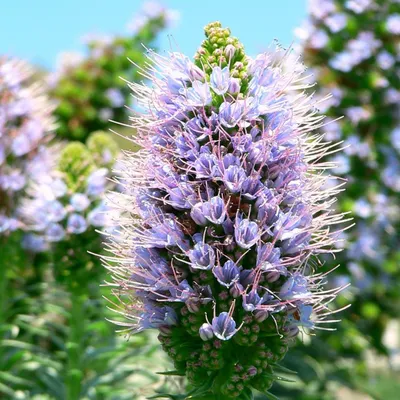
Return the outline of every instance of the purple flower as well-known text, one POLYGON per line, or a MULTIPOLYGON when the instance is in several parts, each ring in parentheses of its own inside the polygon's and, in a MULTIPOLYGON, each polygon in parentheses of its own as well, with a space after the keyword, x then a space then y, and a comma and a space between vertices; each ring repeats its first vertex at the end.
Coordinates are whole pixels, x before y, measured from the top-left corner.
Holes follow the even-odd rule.
POLYGON ((194 81, 191 87, 187 89, 187 94, 188 104, 195 107, 198 106, 205 106, 210 104, 212 100, 210 89, 207 82, 204 83, 199 81, 194 81))
POLYGON ((205 218, 209 221, 214 224, 218 224, 219 225, 223 223, 226 217, 226 208, 224 200, 220 196, 216 196, 211 198, 208 202, 204 203, 202 208, 205 218))
POLYGON ((30 233, 24 236, 21 244, 24 249, 37 253, 42 252, 48 250, 48 244, 45 238, 45 237, 38 235, 30 233))
POLYGON ((118 108, 123 106, 125 102, 125 99, 121 91, 115 88, 111 88, 106 91, 106 96, 110 102, 112 107, 114 107, 118 108))
POLYGON ((213 176, 214 171, 217 160, 216 156, 206 153, 202 153, 199 157, 194 164, 198 179, 199 178, 210 178, 210 176, 213 176))
POLYGON ((196 203, 192 208, 190 214, 191 217, 196 224, 200 226, 204 226, 208 223, 207 219, 204 214, 203 207, 204 204, 202 203, 196 203))
POLYGON ((95 227, 101 227, 105 226, 107 221, 107 217, 106 213, 108 209, 107 205, 101 204, 99 206, 90 211, 87 217, 87 220, 89 224, 95 227))
POLYGON ((311 296, 311 293, 308 288, 308 282, 306 278, 302 275, 300 273, 296 273, 288 279, 285 283, 281 288, 279 295, 282 299, 287 300, 300 300, 311 296))
POLYGON ((66 210, 60 201, 55 200, 53 201, 47 202, 47 204, 43 205, 45 210, 46 210, 46 220, 50 222, 58 222, 65 218, 67 212, 66 210))
POLYGON ((155 307, 151 305, 146 305, 146 313, 143 314, 142 319, 143 317, 142 325, 143 329, 152 328, 157 328, 164 325, 176 325, 178 319, 176 313, 173 308, 167 306, 165 307, 155 307))
POLYGON ((218 66, 214 67, 210 76, 210 85, 214 92, 218 94, 218 95, 222 95, 226 93, 227 92, 230 85, 230 74, 229 67, 226 67, 222 69, 218 66))
MULTIPOLYGON (((159 339, 177 365, 188 365, 188 378, 193 381, 223 368, 245 376, 236 397, 252 382, 246 380, 249 375, 261 380, 258 366, 247 365, 240 374, 241 366, 228 356, 226 341, 242 329, 232 344, 243 354, 251 346, 258 349, 268 336, 268 350, 272 360, 282 358, 288 339, 299 332, 296 323, 302 318, 307 326, 309 306, 318 314, 334 296, 322 290, 321 274, 306 263, 321 252, 325 252, 336 241, 329 225, 340 221, 332 209, 331 195, 338 192, 337 188, 324 189, 328 176, 321 172, 330 165, 319 161, 330 148, 324 146, 320 135, 309 132, 322 124, 313 107, 315 103, 308 93, 309 86, 301 75, 304 69, 285 53, 265 53, 252 60, 245 57, 242 45, 216 22, 205 27, 207 38, 195 57, 196 66, 185 56, 174 53, 160 56, 149 50, 151 66, 145 74, 152 82, 151 86, 132 85, 141 106, 141 113, 133 118, 136 131, 135 137, 142 150, 125 155, 120 179, 124 184, 122 193, 112 193, 111 207, 121 216, 115 217, 120 226, 111 238, 109 247, 113 254, 104 258, 113 275, 112 285, 118 286, 125 320, 119 322, 133 332, 156 326, 160 332, 159 339), (159 312, 165 301, 178 316, 172 325, 166 326, 165 315, 159 312), (158 317, 151 324, 153 312, 158 317)), ((360 35, 347 49, 357 62, 364 56, 366 35, 360 35)), ((232 394, 230 387, 221 382, 224 397, 232 394)), ((324 18, 332 14, 325 2, 324 18)), ((315 318, 315 324, 326 318, 324 314, 315 318)))
POLYGON ((244 249, 248 249, 252 247, 256 243, 257 243, 260 238, 259 228, 256 222, 245 219, 239 220, 237 217, 235 225, 235 241, 240 247, 244 249))
POLYGON ((231 287, 234 283, 238 281, 240 276, 240 271, 236 264, 233 261, 229 260, 221 267, 217 266, 213 267, 213 273, 219 283, 227 288, 231 287))
POLYGON ((232 128, 239 124, 244 114, 244 102, 239 100, 232 103, 226 102, 222 103, 219 110, 220 121, 222 125, 228 128, 232 128))
POLYGON ((105 167, 100 169, 96 170, 90 174, 87 180, 87 194, 91 196, 97 196, 104 192, 107 180, 107 177, 108 171, 105 167))
POLYGON ((74 213, 69 216, 67 222, 67 231, 74 234, 80 234, 86 231, 87 227, 87 223, 84 217, 78 214, 74 213))
POLYGON ((76 193, 71 196, 70 203, 74 210, 79 212, 83 211, 89 207, 90 203, 90 201, 87 196, 81 193, 76 193))
POLYGON ((295 312, 296 313, 296 317, 294 319, 293 314, 292 314, 290 319, 293 324, 297 326, 302 326, 311 329, 313 329, 315 325, 313 321, 311 320, 311 316, 313 311, 313 307, 309 305, 301 304, 300 304, 295 312))
POLYGON ((212 323, 212 329, 215 336, 220 339, 225 341, 230 339, 237 331, 236 327, 236 323, 232 317, 226 312, 221 312, 217 318, 217 316, 213 318, 212 323))
POLYGON ((233 193, 237 193, 241 191, 243 185, 246 180, 247 176, 245 171, 242 168, 235 165, 231 165, 224 171, 223 180, 226 186, 229 190, 229 191, 233 193))
POLYGON ((261 304, 262 303, 262 299, 258 294, 256 290, 251 290, 250 293, 246 294, 243 295, 243 307, 246 311, 250 311, 251 312, 255 310, 256 310, 257 306, 261 304))
POLYGON ((47 228, 45 231, 45 237, 47 241, 52 242, 57 242, 62 240, 65 236, 65 232, 62 226, 56 223, 51 223, 47 228))
POLYGON ((386 25, 389 32, 393 34, 399 35, 400 33, 400 14, 393 14, 389 16, 386 22, 386 25))
POLYGON ((215 254, 213 249, 210 245, 203 243, 196 243, 193 249, 189 251, 188 255, 191 262, 190 266, 194 269, 208 270, 213 268, 215 264, 215 254))
POLYGON ((337 13, 326 18, 325 22, 331 31, 331 32, 336 33, 340 31, 346 26, 347 22, 347 17, 345 14, 341 13, 337 13))
MULTIPOLYGON (((44 93, 44 88, 30 83, 32 76, 31 68, 23 61, 4 56, 0 60, 0 189, 2 198, 1 205, 7 205, 7 213, 11 220, 19 218, 19 208, 25 195, 22 189, 26 189, 40 178, 47 175, 50 171, 52 166, 52 155, 45 145, 49 138, 49 134, 53 128, 53 119, 51 115, 53 107, 44 93)), ((2 234, 13 228, 12 224, 8 224, 8 230, 2 229, 2 234)))

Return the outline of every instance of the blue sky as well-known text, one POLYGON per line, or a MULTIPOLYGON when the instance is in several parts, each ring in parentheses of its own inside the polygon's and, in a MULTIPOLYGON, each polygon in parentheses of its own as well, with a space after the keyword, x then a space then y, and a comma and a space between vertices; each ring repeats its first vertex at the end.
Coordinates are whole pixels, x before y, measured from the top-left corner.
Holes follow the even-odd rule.
MULTIPOLYGON (((1 7, 2 19, 0 26, 0 53, 18 56, 51 69, 55 66, 57 55, 63 51, 79 51, 83 49, 81 37, 91 32, 102 33, 124 33, 126 25, 143 3, 139 0, 67 0, 63 1, 45 0, 5 0, 1 7)), ((174 44, 183 52, 189 55, 193 54, 203 38, 203 26, 209 22, 217 20, 230 27, 234 35, 240 38, 246 47, 248 54, 255 54, 268 46, 274 39, 278 39, 281 44, 288 45, 294 40, 293 29, 299 25, 306 15, 306 0, 162 0, 164 5, 180 11, 181 19, 177 26, 163 33, 160 42, 161 49, 170 49, 168 33, 172 35, 174 44)))

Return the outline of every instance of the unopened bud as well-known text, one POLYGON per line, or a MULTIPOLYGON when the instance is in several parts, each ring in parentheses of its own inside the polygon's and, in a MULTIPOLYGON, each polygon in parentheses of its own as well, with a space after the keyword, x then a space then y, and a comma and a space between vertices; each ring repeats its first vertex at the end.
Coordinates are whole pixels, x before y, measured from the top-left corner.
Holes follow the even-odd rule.
POLYGON ((266 278, 269 283, 272 283, 276 281, 280 278, 280 273, 275 271, 276 272, 271 272, 266 275, 266 278))
POLYGON ((299 328, 295 325, 290 325, 286 327, 285 326, 284 332, 285 330, 285 336, 289 338, 292 338, 298 335, 299 331, 299 328))
POLYGON ((202 340, 205 341, 212 339, 214 335, 212 327, 209 323, 203 323, 199 330, 199 334, 202 340))
POLYGON ((189 298, 185 303, 190 313, 195 313, 199 312, 200 308, 200 306, 199 302, 197 298, 189 298))
POLYGON ((234 94, 238 93, 240 90, 240 80, 236 78, 231 78, 228 90, 229 93, 234 94))
POLYGON ((232 44, 228 44, 225 49, 225 54, 228 59, 231 59, 234 55, 236 51, 236 49, 232 44))
POLYGON ((254 314, 255 320, 260 323, 261 322, 265 321, 268 317, 268 311, 264 310, 256 310, 254 314))
POLYGON ((248 368, 247 372, 248 376, 252 377, 256 375, 257 373, 257 368, 253 366, 252 366, 248 368))
POLYGON ((240 296, 243 290, 243 289, 240 284, 236 283, 234 283, 234 284, 230 289, 230 293, 233 298, 236 298, 240 296))
POLYGON ((165 325, 161 325, 160 327, 159 325, 159 330, 161 335, 166 337, 171 336, 172 331, 170 326, 165 325))

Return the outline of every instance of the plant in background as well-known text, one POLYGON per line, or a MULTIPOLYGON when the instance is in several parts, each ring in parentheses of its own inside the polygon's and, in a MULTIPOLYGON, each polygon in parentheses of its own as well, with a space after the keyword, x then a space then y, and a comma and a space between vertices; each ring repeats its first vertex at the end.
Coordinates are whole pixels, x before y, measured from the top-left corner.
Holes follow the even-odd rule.
MULTIPOLYGON (((33 264, 42 264, 48 275, 47 280, 55 278, 45 296, 52 307, 43 304, 42 314, 47 312, 42 328, 44 332, 34 353, 40 360, 40 369, 33 374, 35 386, 26 393, 30 395, 45 393, 53 398, 73 400, 87 396, 101 396, 106 399, 116 394, 127 399, 126 380, 135 375, 145 375, 144 371, 135 364, 154 349, 154 345, 146 338, 140 338, 131 345, 119 340, 105 318, 107 314, 97 299, 102 295, 98 283, 105 276, 99 258, 89 253, 101 253, 103 237, 96 231, 105 227, 110 216, 105 200, 105 191, 115 189, 115 184, 108 178, 119 149, 109 133, 98 131, 88 137, 86 145, 80 142, 69 142, 57 156, 57 165, 46 178, 29 186, 26 197, 20 206, 18 214, 27 233, 23 241, 24 249, 37 255, 33 258, 33 264)), ((156 380, 148 373, 151 382, 156 380)))
POLYGON ((87 146, 79 142, 70 142, 60 153, 57 167, 46 179, 34 184, 27 190, 28 194, 19 211, 26 228, 30 233, 24 238, 24 247, 36 253, 46 250, 53 256, 56 276, 83 291, 88 283, 93 282, 93 274, 100 271, 93 266, 97 260, 86 251, 100 252, 102 239, 95 229, 105 227, 107 218, 107 208, 105 204, 105 191, 112 188, 112 184, 109 180, 110 169, 119 150, 117 146, 108 133, 96 132, 89 136, 87 146), (88 275, 87 267, 94 270, 88 275))
POLYGON ((301 374, 306 382, 307 389, 315 390, 318 399, 332 386, 334 381, 365 389, 365 384, 359 385, 356 379, 366 375, 368 366, 364 363, 366 350, 371 348, 382 355, 389 355, 389 350, 384 343, 384 334, 391 318, 397 318, 400 314, 400 274, 398 266, 400 259, 399 244, 400 217, 398 176, 400 169, 399 123, 400 119, 400 3, 394 0, 366 1, 322 0, 309 2, 310 18, 296 31, 302 41, 299 52, 304 54, 304 60, 318 84, 314 90, 317 102, 331 93, 329 99, 320 102, 321 112, 327 115, 326 124, 321 130, 328 140, 337 141, 344 140, 344 153, 330 157, 337 165, 333 173, 348 180, 345 194, 341 196, 337 206, 338 213, 351 211, 356 221, 356 228, 342 237, 346 243, 346 249, 334 261, 327 259, 328 266, 341 265, 334 273, 334 281, 344 284, 351 282, 351 286, 337 302, 337 307, 341 307, 345 301, 352 303, 352 307, 345 315, 336 335, 320 334, 303 347, 298 347, 295 355, 285 360, 292 369, 302 365, 301 374), (304 367, 305 353, 310 361, 308 367, 304 367), (315 369, 315 359, 322 363, 321 367, 315 369))
POLYGON ((128 26, 130 34, 126 36, 88 36, 88 53, 87 57, 77 54, 66 53, 62 57, 59 70, 51 76, 52 96, 59 101, 55 112, 58 122, 57 136, 71 140, 85 141, 90 132, 109 129, 111 125, 109 120, 120 121, 127 120, 130 95, 129 90, 124 80, 137 81, 144 79, 137 68, 132 68, 132 62, 139 66, 144 64, 146 60, 143 54, 143 46, 152 46, 160 31, 170 24, 177 16, 177 12, 165 9, 153 1, 145 4, 141 13, 128 26))
POLYGON ((28 81, 32 75, 32 70, 24 61, 1 56, 0 61, 0 235, 14 231, 21 225, 16 218, 15 211, 21 194, 30 181, 39 179, 46 174, 51 167, 51 159, 50 154, 47 150, 46 145, 50 138, 50 134, 54 127, 52 114, 53 108, 38 84, 32 84, 28 81))
POLYGON ((275 380, 279 380, 280 362, 301 328, 313 330, 328 322, 331 312, 327 307, 341 288, 323 289, 327 270, 318 271, 318 254, 329 253, 337 235, 330 227, 342 221, 342 215, 332 212, 333 195, 340 191, 339 186, 326 188, 330 178, 321 174, 329 165, 318 161, 331 150, 313 130, 321 126, 322 117, 317 117, 310 97, 303 92, 310 86, 302 83, 299 65, 294 63, 287 72, 266 53, 251 59, 245 55, 243 45, 216 21, 205 28, 206 39, 196 53, 194 63, 181 53, 171 53, 164 57, 150 51, 147 57, 157 66, 142 72, 152 80, 152 87, 134 83, 130 86, 144 114, 132 117, 133 126, 137 131, 137 143, 143 148, 137 153, 128 153, 117 172, 122 180, 123 192, 112 201, 120 212, 118 236, 108 245, 114 257, 103 257, 113 277, 109 283, 117 299, 114 305, 123 318, 120 323, 129 334, 151 328, 159 329, 159 342, 175 363, 175 375, 185 375, 193 388, 190 399, 252 399, 252 388, 267 393, 275 380))
POLYGON ((42 177, 51 168, 52 158, 46 146, 53 130, 52 105, 46 97, 39 84, 33 84, 31 80, 33 71, 25 62, 10 57, 0 56, 0 273, 0 394, 15 399, 14 387, 28 387, 32 385, 29 379, 30 367, 41 358, 34 354, 34 346, 29 344, 35 334, 26 321, 37 307, 36 297, 41 285, 35 279, 35 271, 29 264, 29 260, 20 247, 21 235, 18 230, 21 226, 21 222, 15 213, 24 195, 24 190, 29 183, 42 177))

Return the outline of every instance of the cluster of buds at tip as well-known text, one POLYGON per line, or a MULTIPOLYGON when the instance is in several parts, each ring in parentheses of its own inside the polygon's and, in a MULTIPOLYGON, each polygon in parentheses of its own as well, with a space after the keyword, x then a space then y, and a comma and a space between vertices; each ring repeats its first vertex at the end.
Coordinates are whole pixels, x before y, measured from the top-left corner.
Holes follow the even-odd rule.
POLYGON ((221 23, 219 22, 215 22, 205 26, 205 32, 206 40, 204 40, 194 57, 196 65, 202 69, 206 74, 211 75, 214 67, 220 67, 221 69, 228 68, 231 77, 238 79, 238 82, 247 78, 247 72, 246 72, 248 61, 243 46, 237 38, 231 36, 230 28, 222 28, 221 23))
POLYGON ((125 318, 120 323, 131 333, 150 328, 159 329, 162 346, 174 361, 177 372, 185 374, 195 387, 209 383, 209 398, 240 398, 251 394, 251 388, 267 390, 276 377, 274 370, 300 329, 317 329, 320 322, 327 323, 330 312, 327 305, 341 289, 322 290, 326 274, 316 271, 318 254, 330 251, 336 236, 329 226, 340 222, 343 217, 332 212, 333 196, 340 188, 325 185, 328 177, 319 173, 327 167, 318 160, 330 150, 313 130, 322 123, 305 91, 297 64, 287 70, 268 52, 251 59, 245 57, 242 45, 216 22, 206 27, 206 39, 197 55, 195 63, 179 52, 161 56, 149 50, 148 56, 156 67, 142 72, 154 81, 151 87, 134 83, 130 85, 143 113, 131 118, 141 150, 123 157, 120 178, 124 190, 111 199, 121 213, 119 235, 107 245, 113 256, 103 258, 113 277, 110 283, 118 299, 115 310, 125 318), (230 89, 236 81, 236 63, 241 59, 246 85, 240 83, 235 91, 230 89), (208 59, 216 51, 222 51, 221 58, 208 59))

